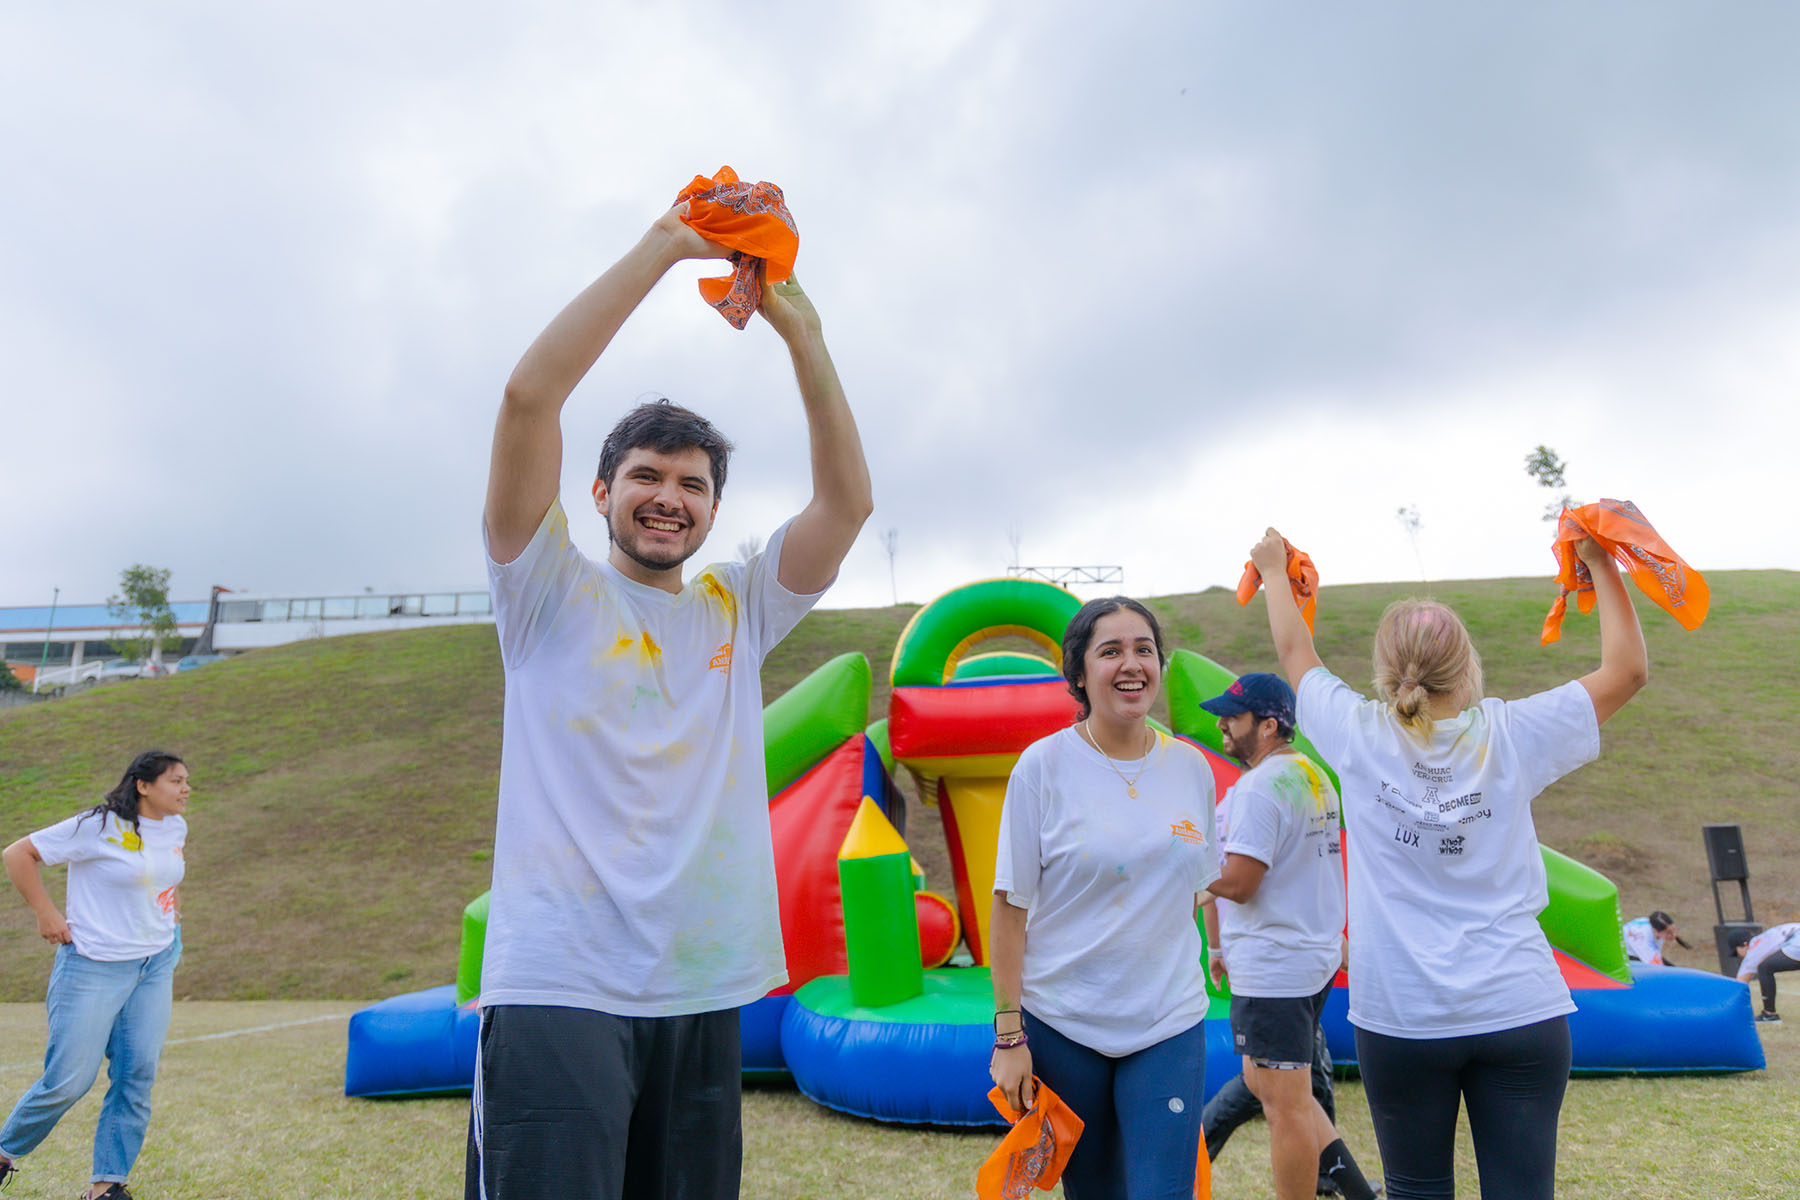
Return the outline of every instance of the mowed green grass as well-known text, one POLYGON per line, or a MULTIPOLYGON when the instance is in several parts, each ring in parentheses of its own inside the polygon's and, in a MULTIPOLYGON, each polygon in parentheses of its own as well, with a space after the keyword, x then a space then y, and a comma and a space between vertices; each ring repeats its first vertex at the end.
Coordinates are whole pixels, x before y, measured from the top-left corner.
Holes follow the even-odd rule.
MULTIPOLYGON (((461 1097, 376 1101, 347 1099, 341 1095, 346 1003, 314 1002, 185 1002, 178 1004, 154 1096, 154 1119, 131 1185, 143 1200, 207 1197, 230 1200, 286 1195, 367 1200, 460 1196, 469 1101, 461 1097)), ((1766 1072, 1733 1076, 1572 1080, 1561 1120, 1558 1195, 1566 1200, 1688 1200, 1693 1197, 1778 1198, 1796 1195, 1791 1150, 1800 1120, 1800 1022, 1761 1030, 1771 1065, 1766 1072)), ((786 1086, 754 1086, 745 1092, 744 1196, 750 1200, 952 1200, 972 1196, 974 1172, 999 1139, 997 1133, 886 1126, 820 1109, 786 1086)), ((7 1200, 71 1196, 88 1177, 90 1144, 104 1079, 27 1161, 7 1200)), ((45 1021, 39 1005, 0 1004, 0 1104, 9 1105, 36 1074, 45 1021)), ((1215 1196, 1258 1200, 1270 1197, 1266 1128, 1259 1120, 1239 1131, 1216 1166, 1215 1196)), ((1338 1084, 1339 1121, 1348 1143, 1371 1172, 1379 1166, 1361 1086, 1353 1080, 1338 1084)), ((1474 1158, 1464 1128, 1456 1161, 1460 1195, 1475 1195, 1474 1158)), ((1789 1006, 1800 1011, 1800 993, 1790 993, 1789 1006)))
MULTIPOLYGON (((502 676, 492 629, 479 626, 312 641, 258 652, 165 680, 127 681, 52 703, 0 712, 0 843, 93 804, 136 750, 153 744, 176 748, 190 760, 196 787, 190 811, 189 880, 183 891, 188 947, 177 995, 197 999, 374 998, 448 981, 454 973, 462 907, 488 886, 501 729, 502 676)), ((1550 789, 1535 805, 1540 838, 1612 876, 1628 916, 1663 907, 1676 915, 1697 947, 1685 962, 1707 965, 1713 908, 1699 826, 1712 821, 1744 825, 1757 916, 1766 923, 1800 918, 1800 824, 1795 818, 1800 690, 1790 666, 1800 657, 1800 573, 1715 572, 1711 620, 1691 634, 1639 598, 1654 671, 1650 687, 1605 729, 1603 758, 1550 789)), ((1543 579, 1324 587, 1319 604, 1318 644, 1326 661, 1351 683, 1366 687, 1370 638, 1380 609, 1395 597, 1429 590, 1462 611, 1484 655, 1489 693, 1518 697, 1585 672, 1598 660, 1594 618, 1570 614, 1561 644, 1540 648, 1537 636, 1552 588, 1543 579)), ((872 716, 885 715, 891 647, 917 606, 819 612, 807 617, 764 666, 764 695, 772 699, 828 658, 851 649, 867 653, 876 670, 872 716)), ((1272 668, 1261 601, 1241 609, 1225 590, 1153 599, 1172 645, 1196 649, 1239 671, 1272 668)), ((0 1002, 40 998, 50 961, 22 904, 0 902, 0 1002)), ((909 840, 934 887, 950 889, 947 855, 937 815, 913 800, 909 840)))

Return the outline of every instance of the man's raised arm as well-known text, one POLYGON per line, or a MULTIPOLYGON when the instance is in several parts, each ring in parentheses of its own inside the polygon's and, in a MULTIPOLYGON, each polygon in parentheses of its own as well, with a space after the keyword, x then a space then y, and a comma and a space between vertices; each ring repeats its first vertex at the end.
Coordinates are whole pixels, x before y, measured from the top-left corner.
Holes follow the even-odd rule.
POLYGON ((508 380, 495 430, 484 513, 490 554, 496 562, 511 562, 524 550, 558 493, 562 454, 560 412, 563 404, 637 306, 673 264, 685 258, 727 257, 729 252, 705 240, 679 219, 686 209, 685 202, 663 214, 632 249, 564 308, 528 349, 508 380))
POLYGON ((776 576, 783 587, 796 594, 813 594, 829 584, 873 508, 871 481, 856 425, 825 343, 817 310, 792 276, 785 282, 765 286, 760 311, 783 339, 791 355, 808 423, 813 490, 811 500, 788 527, 776 576))

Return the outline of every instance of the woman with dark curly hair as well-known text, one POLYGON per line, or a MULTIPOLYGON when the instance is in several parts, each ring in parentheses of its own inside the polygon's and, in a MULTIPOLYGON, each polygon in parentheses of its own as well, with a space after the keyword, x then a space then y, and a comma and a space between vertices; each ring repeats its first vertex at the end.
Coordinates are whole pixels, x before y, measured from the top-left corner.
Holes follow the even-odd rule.
POLYGON ((125 1182, 142 1146, 150 1114, 150 1094, 172 1010, 172 974, 180 956, 178 887, 184 873, 185 813, 190 790, 187 766, 178 755, 153 749, 138 755, 99 805, 11 843, 2 855, 8 876, 37 917, 39 935, 57 948, 46 995, 50 1031, 43 1075, 23 1094, 0 1130, 0 1184, 16 1171, 16 1160, 36 1148, 94 1083, 103 1059, 109 1059, 109 1085, 96 1126, 91 1183, 85 1194, 95 1200, 131 1200, 125 1182), (39 865, 68 863, 66 914, 58 909, 44 886, 39 865))
POLYGON ((1198 749, 1152 729, 1147 718, 1161 690, 1165 654, 1156 618, 1138 601, 1116 597, 1087 603, 1070 622, 1063 640, 1063 673, 1079 706, 1080 721, 1025 748, 1010 778, 1000 823, 992 923, 991 969, 997 1009, 991 1075, 1018 1112, 1031 1107, 1034 1073, 1086 1123, 1061 1179, 1072 1200, 1175 1200, 1193 1195, 1204 1089, 1204 1017, 1208 1004, 1195 911, 1218 872, 1212 773, 1198 749))

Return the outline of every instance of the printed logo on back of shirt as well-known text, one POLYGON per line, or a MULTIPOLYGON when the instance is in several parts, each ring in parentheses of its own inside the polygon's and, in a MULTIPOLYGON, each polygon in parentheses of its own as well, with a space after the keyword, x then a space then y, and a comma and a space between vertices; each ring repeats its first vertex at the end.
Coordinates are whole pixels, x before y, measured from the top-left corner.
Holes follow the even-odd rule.
POLYGON ((1443 856, 1459 856, 1463 854, 1465 839, 1462 835, 1445 836, 1440 840, 1439 853, 1443 856))

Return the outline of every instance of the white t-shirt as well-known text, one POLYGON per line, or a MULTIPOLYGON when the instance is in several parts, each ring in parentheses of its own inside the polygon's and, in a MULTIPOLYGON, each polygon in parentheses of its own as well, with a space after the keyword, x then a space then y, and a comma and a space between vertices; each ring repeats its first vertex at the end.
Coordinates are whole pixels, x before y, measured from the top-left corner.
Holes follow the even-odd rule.
POLYGON ((1644 963, 1663 965, 1662 951, 1663 939, 1657 934, 1648 918, 1636 918, 1624 924, 1622 929, 1624 943, 1628 956, 1644 963))
POLYGON ((1010 777, 1000 823, 994 890, 1028 911, 1021 1003, 1063 1035, 1109 1057, 1130 1054, 1184 1031, 1203 1018, 1208 1005, 1195 912, 1196 895, 1218 876, 1212 773, 1198 749, 1160 734, 1147 760, 1117 761, 1117 770, 1072 727, 1038 740, 1023 752, 1010 777), (1136 780, 1137 798, 1130 798, 1118 772, 1136 780))
POLYGON ((492 888, 480 1003, 581 1007, 624 1016, 664 1016, 725 1009, 755 1000, 786 980, 768 811, 759 672, 764 656, 819 599, 787 592, 776 577, 786 524, 750 562, 708 566, 676 595, 633 581, 607 562, 590 561, 570 543, 565 510, 556 502, 515 562, 487 565, 505 676, 504 730, 492 888))
POLYGON ((1598 721, 1591 700, 1578 681, 1517 701, 1488 699, 1449 720, 1437 721, 1427 744, 1403 726, 1385 704, 1363 698, 1321 666, 1305 675, 1297 692, 1299 726, 1338 774, 1349 836, 1349 1016, 1353 1025, 1391 1036, 1428 1039, 1513 1029, 1575 1010, 1537 917, 1548 903, 1546 876, 1529 804, 1545 787, 1599 755, 1598 721))
POLYGON ((151 957, 167 948, 174 940, 176 888, 185 874, 184 849, 187 826, 183 817, 175 814, 161 819, 140 818, 136 832, 110 811, 98 816, 79 814, 29 836, 44 864, 68 863, 67 900, 64 910, 76 952, 91 960, 112 962, 151 957))
POLYGON ((1309 759, 1299 752, 1276 752, 1245 772, 1228 790, 1218 812, 1221 851, 1250 857, 1268 866, 1255 894, 1244 903, 1218 899, 1222 949, 1233 994, 1249 997, 1310 997, 1325 987, 1340 966, 1345 912, 1344 880, 1339 833, 1339 802, 1328 777, 1309 759))
POLYGON ((1744 958, 1737 974, 1739 980, 1747 980, 1755 977, 1757 969, 1763 960, 1776 951, 1782 951, 1792 958, 1800 961, 1800 923, 1789 923, 1772 927, 1753 938, 1747 946, 1744 958))

